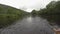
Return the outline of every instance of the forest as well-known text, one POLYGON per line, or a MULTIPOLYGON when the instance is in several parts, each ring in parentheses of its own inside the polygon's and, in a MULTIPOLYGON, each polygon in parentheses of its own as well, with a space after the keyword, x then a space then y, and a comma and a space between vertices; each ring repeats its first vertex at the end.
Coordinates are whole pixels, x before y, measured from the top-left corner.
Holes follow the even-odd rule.
MULTIPOLYGON (((27 12, 23 10, 14 8, 14 7, 9 6, 1 4, 0 5, 0 28, 5 27, 12 24, 14 22, 19 19, 21 19, 26 16, 30 14, 30 13, 27 12)), ((51 25, 56 25, 54 24, 60 25, 60 1, 53 1, 49 3, 46 7, 47 8, 40 9, 39 11, 33 10, 31 13, 32 16, 38 16, 48 20, 49 21, 51 25)))
POLYGON ((12 24, 13 22, 19 19, 21 19, 30 13, 24 11, 20 9, 17 9, 13 7, 1 4, 0 5, 0 28, 5 27, 12 24))
POLYGON ((53 1, 49 3, 46 7, 46 8, 41 9, 38 11, 34 10, 30 13, 32 13, 32 15, 36 16, 37 15, 48 20, 49 21, 51 25, 57 25, 55 24, 60 25, 60 1, 53 1))

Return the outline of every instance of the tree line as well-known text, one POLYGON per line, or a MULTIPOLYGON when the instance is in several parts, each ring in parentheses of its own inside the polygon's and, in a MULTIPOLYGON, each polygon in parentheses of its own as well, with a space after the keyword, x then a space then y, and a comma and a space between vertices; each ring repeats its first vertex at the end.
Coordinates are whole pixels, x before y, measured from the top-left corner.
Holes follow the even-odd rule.
POLYGON ((60 25, 60 1, 53 1, 49 3, 46 7, 46 8, 41 9, 38 11, 34 10, 30 13, 32 13, 32 15, 37 15, 43 18, 46 18, 50 23, 54 23, 55 24, 60 25))
POLYGON ((24 11, 20 9, 17 9, 13 7, 1 4, 0 5, 0 28, 5 27, 11 24, 15 21, 22 18, 27 15, 30 13, 24 11))

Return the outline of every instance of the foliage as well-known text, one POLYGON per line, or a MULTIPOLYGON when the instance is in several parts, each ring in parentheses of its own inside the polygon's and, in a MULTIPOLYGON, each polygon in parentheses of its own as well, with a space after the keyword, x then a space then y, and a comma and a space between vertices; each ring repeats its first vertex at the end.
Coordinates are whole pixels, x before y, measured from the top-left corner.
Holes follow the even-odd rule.
POLYGON ((0 4, 0 28, 7 26, 11 24, 15 21, 23 17, 24 16, 25 16, 29 13, 22 10, 11 7, 6 5, 0 4))
POLYGON ((39 16, 40 16, 47 19, 49 21, 57 24, 60 25, 60 1, 53 1, 49 3, 46 7, 47 8, 42 9, 37 12, 39 16))
POLYGON ((60 25, 60 1, 56 2, 53 2, 53 1, 49 4, 48 4, 46 8, 39 11, 39 15, 41 15, 43 17, 48 19, 48 21, 53 22, 54 22, 59 25, 60 25))
POLYGON ((36 16, 38 14, 36 10, 34 10, 31 12, 32 16, 36 16))

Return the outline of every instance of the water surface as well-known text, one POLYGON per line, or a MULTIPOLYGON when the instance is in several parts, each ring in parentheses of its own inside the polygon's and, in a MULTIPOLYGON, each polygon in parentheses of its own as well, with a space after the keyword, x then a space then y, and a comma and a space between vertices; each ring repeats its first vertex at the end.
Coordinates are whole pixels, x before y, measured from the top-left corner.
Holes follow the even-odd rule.
POLYGON ((25 18, 16 22, 16 24, 14 24, 6 28, 2 29, 0 29, 0 34, 54 34, 49 24, 48 25, 48 21, 45 19, 43 19, 39 17, 29 17, 25 18))

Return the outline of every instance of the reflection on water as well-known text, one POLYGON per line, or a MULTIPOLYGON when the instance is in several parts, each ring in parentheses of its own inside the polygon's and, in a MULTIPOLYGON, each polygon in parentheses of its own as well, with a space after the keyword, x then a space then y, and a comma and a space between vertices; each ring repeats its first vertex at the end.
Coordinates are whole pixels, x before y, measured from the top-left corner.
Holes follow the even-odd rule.
POLYGON ((29 17, 25 18, 22 20, 17 22, 19 23, 16 23, 16 24, 2 30, 0 30, 0 34, 53 34, 53 32, 50 27, 46 20, 43 19, 38 17, 29 17))
POLYGON ((30 23, 31 23, 33 18, 32 17, 28 17, 30 18, 27 18, 27 22, 30 23))
POLYGON ((30 17, 28 18, 27 19, 28 22, 32 22, 32 17, 30 17))

